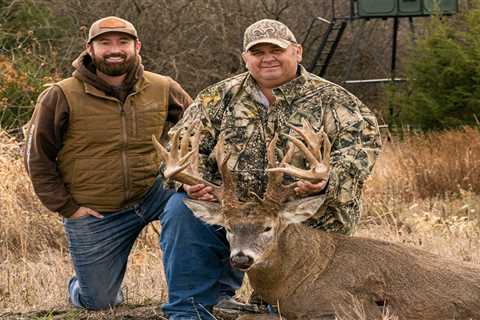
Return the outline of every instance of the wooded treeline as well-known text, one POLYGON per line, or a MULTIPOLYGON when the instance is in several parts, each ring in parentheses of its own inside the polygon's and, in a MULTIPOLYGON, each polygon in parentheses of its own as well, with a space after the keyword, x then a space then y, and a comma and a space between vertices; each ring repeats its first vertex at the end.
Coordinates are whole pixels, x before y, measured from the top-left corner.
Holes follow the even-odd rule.
MULTIPOLYGON (((0 0, 0 110, 9 110, 1 114, 0 121, 3 127, 18 127, 28 118, 36 97, 46 82, 53 82, 72 73, 71 62, 83 49, 90 24, 100 17, 115 15, 130 20, 137 28, 143 45, 141 54, 143 62, 148 70, 168 75, 179 81, 192 96, 212 83, 245 70, 240 56, 244 28, 259 19, 270 18, 281 20, 291 28, 299 42, 303 41, 311 21, 316 17, 331 19, 333 2, 337 18, 350 15, 350 0, 174 0, 105 0, 0 0)), ((326 75, 327 79, 337 82, 350 79, 388 78, 390 68, 393 19, 374 19, 366 22, 359 20, 349 24, 326 75), (353 51, 354 39, 358 42, 358 50, 353 51)), ((389 93, 385 94, 385 85, 355 85, 347 87, 375 110, 382 122, 388 122, 389 112, 389 93)), ((397 56, 398 76, 405 72, 405 62, 412 45, 412 35, 406 19, 401 19, 397 56)), ((319 23, 312 32, 309 42, 305 43, 304 61, 306 65, 310 64, 318 46, 318 42, 328 25, 319 23)), ((422 36, 429 18, 415 18, 417 38, 422 36)), ((460 0, 460 10, 465 12, 475 7, 478 0, 460 0)), ((448 23, 455 25, 457 17, 449 17, 448 23)))

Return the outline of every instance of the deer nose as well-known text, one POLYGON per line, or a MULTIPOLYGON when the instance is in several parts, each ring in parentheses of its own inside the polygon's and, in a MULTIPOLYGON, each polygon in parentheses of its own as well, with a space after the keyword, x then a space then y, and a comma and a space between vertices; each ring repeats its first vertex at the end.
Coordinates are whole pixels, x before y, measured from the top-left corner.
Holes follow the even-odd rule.
POLYGON ((252 265, 254 261, 252 257, 246 255, 242 252, 240 252, 230 257, 230 263, 232 267, 242 270, 244 270, 248 269, 252 265))

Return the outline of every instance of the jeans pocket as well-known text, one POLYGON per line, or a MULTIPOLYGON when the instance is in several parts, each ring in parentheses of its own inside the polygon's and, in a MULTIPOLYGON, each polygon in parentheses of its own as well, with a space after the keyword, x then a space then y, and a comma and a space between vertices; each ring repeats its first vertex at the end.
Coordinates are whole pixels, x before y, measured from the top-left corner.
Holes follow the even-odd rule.
POLYGON ((78 218, 64 218, 64 222, 79 222, 83 220, 87 220, 87 218, 91 217, 90 215, 86 215, 78 218))

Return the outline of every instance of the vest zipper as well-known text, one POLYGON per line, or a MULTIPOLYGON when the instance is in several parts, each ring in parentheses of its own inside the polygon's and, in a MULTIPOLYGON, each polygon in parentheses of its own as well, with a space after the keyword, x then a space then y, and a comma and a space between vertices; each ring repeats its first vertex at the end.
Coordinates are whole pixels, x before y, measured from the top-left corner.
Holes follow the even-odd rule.
POLYGON ((121 158, 123 170, 124 190, 125 196, 124 202, 130 198, 130 184, 128 172, 128 158, 127 154, 128 148, 128 141, 127 128, 126 117, 123 105, 119 102, 122 127, 122 143, 121 158))
POLYGON ((136 117, 136 113, 135 109, 132 104, 131 111, 132 109, 132 136, 135 137, 137 136, 137 132, 136 117))

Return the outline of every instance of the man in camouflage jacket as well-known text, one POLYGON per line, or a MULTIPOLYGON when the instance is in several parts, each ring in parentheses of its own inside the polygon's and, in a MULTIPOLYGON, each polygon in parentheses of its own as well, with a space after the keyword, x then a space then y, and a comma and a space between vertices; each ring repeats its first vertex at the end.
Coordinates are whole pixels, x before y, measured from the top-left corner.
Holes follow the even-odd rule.
MULTIPOLYGON (((196 119, 201 119, 205 132, 200 148, 201 158, 200 172, 206 180, 219 183, 220 178, 215 161, 211 155, 220 133, 225 134, 225 150, 232 155, 228 164, 236 179, 240 199, 246 200, 256 195, 262 196, 266 189, 267 179, 265 170, 267 166, 266 148, 276 133, 294 134, 287 124, 300 127, 303 119, 308 120, 315 130, 324 129, 332 143, 329 179, 316 184, 297 180, 296 192, 298 197, 326 194, 326 201, 316 216, 307 222, 312 227, 328 231, 351 234, 359 220, 361 205, 361 193, 364 182, 371 171, 381 146, 380 134, 375 116, 360 100, 343 88, 306 71, 300 64, 302 57, 302 49, 287 26, 275 20, 264 19, 253 24, 245 31, 243 56, 248 72, 230 78, 208 87, 198 95, 180 122, 171 130, 170 134, 192 125, 196 119)), ((210 187, 201 184, 193 186, 183 186, 189 196, 194 199, 215 201, 210 187)), ((286 151, 287 139, 281 134, 277 146, 280 155, 286 151)), ((305 159, 297 153, 291 164, 305 168, 305 159)))

